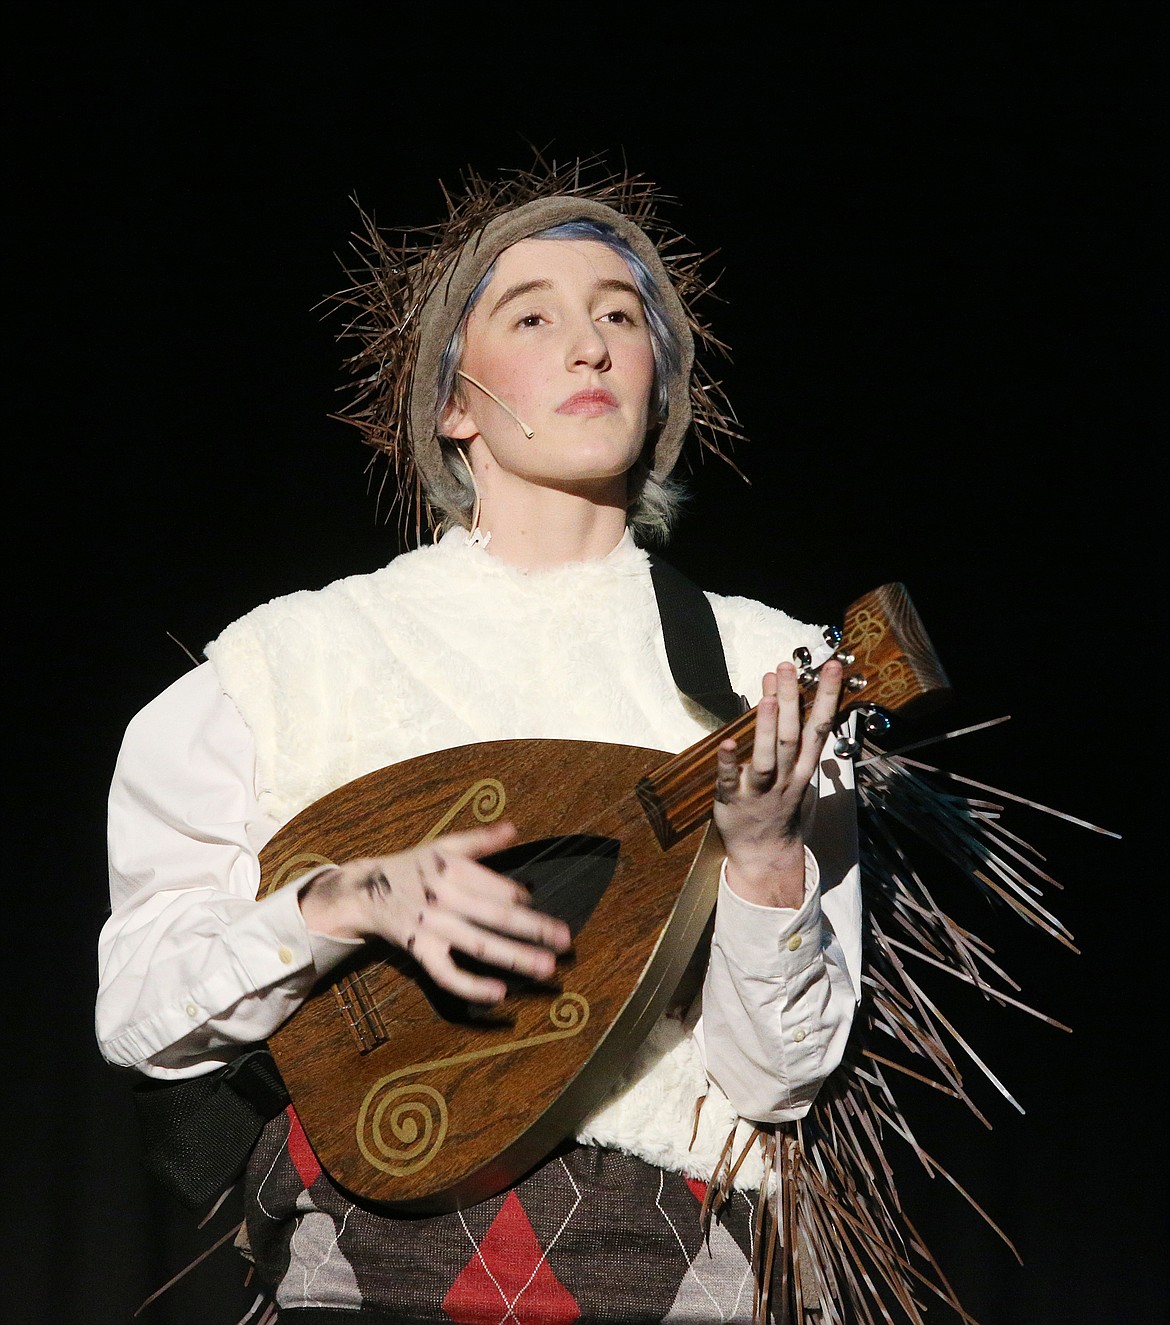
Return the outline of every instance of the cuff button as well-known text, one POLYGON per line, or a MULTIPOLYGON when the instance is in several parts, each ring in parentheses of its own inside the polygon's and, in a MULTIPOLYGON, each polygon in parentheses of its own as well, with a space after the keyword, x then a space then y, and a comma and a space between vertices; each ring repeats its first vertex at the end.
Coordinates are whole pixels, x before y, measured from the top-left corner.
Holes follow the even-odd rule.
POLYGON ((281 946, 278 951, 278 956, 281 963, 288 965, 293 963, 294 955, 291 949, 287 946, 281 946))
POLYGON ((794 952, 800 948, 802 944, 802 937, 798 934, 794 934, 788 939, 787 944, 788 950, 794 952))

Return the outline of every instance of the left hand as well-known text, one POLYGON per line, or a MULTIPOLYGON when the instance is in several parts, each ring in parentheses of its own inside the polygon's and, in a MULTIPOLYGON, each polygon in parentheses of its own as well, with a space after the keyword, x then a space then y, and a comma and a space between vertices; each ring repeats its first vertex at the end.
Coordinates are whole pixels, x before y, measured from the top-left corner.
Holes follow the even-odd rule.
POLYGON ((737 895, 760 906, 800 907, 804 898, 804 846, 800 810, 837 712, 842 682, 842 665, 833 658, 821 667, 813 701, 802 724, 800 710, 801 693, 794 665, 784 662, 763 678, 763 695, 757 709, 752 758, 740 767, 733 739, 719 746, 714 815, 727 855, 727 882, 737 895))

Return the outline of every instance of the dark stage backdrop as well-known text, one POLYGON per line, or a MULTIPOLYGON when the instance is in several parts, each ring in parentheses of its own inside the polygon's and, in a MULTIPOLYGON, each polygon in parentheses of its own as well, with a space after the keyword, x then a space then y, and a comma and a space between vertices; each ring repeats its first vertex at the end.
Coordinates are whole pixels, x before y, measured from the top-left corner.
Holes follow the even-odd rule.
MULTIPOLYGON (((1049 896, 1082 947, 1079 957, 989 911, 976 917, 1024 992, 1073 1034, 951 994, 964 1034, 1017 1095, 1025 1115, 976 1085, 990 1131, 946 1100, 908 1086, 904 1098, 923 1139, 1019 1247, 1022 1268, 944 1181, 922 1179, 909 1152, 891 1140, 912 1214, 983 1325, 1145 1324, 1162 1318, 1164 1144, 1155 1118, 1162 1040, 1163 890, 1152 847, 1162 740, 1156 710, 1162 591, 1150 553, 1163 518, 1152 401, 1166 255, 1154 242, 1163 180, 1152 72, 1165 60, 1147 6, 788 6, 763 23, 735 4, 689 20, 663 9, 666 37, 626 10, 441 12, 390 5, 71 5, 39 2, 7 43, 5 83, 17 135, 7 169, 9 435, 10 685, 8 963, 18 977, 8 1003, 4 1319, 125 1325, 143 1299, 235 1221, 228 1208, 203 1231, 141 1176, 127 1083, 99 1060, 91 1035, 96 939, 105 911, 103 800, 124 724, 228 622, 261 600, 380 565, 398 550, 394 527, 378 520, 357 435, 332 421, 340 354, 314 305, 338 284, 356 196, 385 223, 437 220, 442 178, 530 163, 529 143, 563 157, 599 151, 650 175, 681 200, 678 220, 724 274, 712 318, 735 354, 724 375, 750 440, 735 453, 752 484, 693 454, 693 501, 671 555, 708 588, 751 595, 822 622, 876 582, 906 581, 956 686, 955 724, 1012 715, 1003 727, 947 745, 945 765, 1121 832, 1121 843, 1023 810, 1008 822, 1043 847, 1066 890, 1049 896)), ((140 1316, 147 1325, 233 1325, 253 1298, 227 1246, 140 1316)))

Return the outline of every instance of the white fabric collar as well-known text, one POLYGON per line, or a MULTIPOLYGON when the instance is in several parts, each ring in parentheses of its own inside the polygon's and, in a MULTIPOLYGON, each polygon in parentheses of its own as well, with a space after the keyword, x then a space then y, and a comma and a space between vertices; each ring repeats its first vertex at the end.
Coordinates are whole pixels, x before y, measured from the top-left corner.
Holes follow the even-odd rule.
POLYGON ((535 572, 515 567, 487 551, 491 538, 490 531, 485 533, 478 528, 470 532, 458 526, 443 534, 436 545, 446 552, 464 553, 488 559, 488 564, 499 567, 505 572, 529 580, 554 575, 579 567, 612 567, 624 570, 644 566, 647 554, 636 543, 628 527, 624 530, 621 538, 610 552, 601 557, 572 562, 535 572))

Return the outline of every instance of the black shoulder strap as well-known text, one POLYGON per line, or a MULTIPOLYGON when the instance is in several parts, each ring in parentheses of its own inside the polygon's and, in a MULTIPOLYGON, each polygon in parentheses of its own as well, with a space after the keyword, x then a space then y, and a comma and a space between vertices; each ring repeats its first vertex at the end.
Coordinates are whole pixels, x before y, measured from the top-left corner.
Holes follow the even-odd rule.
POLYGON ((658 603, 667 655, 675 683, 681 691, 724 723, 731 722, 749 708, 746 699, 735 693, 731 685, 724 651, 712 608, 704 593, 677 569, 652 553, 648 555, 652 580, 658 603))

